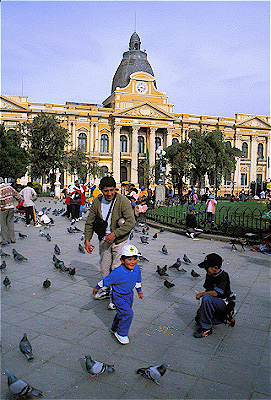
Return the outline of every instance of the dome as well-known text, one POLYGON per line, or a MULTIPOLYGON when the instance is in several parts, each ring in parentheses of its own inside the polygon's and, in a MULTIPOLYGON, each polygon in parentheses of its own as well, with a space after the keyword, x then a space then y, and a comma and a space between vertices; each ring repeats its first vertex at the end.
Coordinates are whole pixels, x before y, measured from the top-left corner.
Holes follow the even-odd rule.
MULTIPOLYGON (((130 38, 129 46, 129 50, 123 54, 123 58, 114 76, 112 84, 112 88, 111 93, 113 93, 117 87, 123 88, 127 86, 130 80, 130 74, 141 71, 146 72, 153 76, 154 74, 151 66, 148 61, 146 52, 140 50, 141 41, 138 34, 135 31, 130 38)), ((154 84, 156 88, 156 84, 154 80, 154 84)))

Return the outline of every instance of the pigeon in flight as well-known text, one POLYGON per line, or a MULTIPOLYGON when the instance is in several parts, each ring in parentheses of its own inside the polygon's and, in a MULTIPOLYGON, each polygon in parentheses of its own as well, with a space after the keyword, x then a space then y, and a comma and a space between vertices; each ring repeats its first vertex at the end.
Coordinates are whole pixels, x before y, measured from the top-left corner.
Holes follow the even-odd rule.
POLYGON ((198 273, 193 270, 195 269, 192 269, 191 272, 191 276, 195 278, 200 277, 200 273, 199 275, 198 273))
POLYGON ((170 282, 166 279, 164 282, 164 287, 165 285, 168 289, 173 287, 176 285, 170 282))
POLYGON ((22 380, 17 378, 13 373, 6 369, 5 374, 7 375, 8 379, 8 386, 11 391, 14 395, 18 395, 18 397, 23 396, 28 394, 36 396, 41 396, 43 392, 39 390, 34 388, 30 385, 22 380))
POLYGON ((61 251, 58 245, 57 244, 54 246, 54 250, 55 254, 60 255, 61 251))
POLYGON ((22 234, 20 231, 18 234, 20 238, 24 239, 25 238, 29 236, 25 234, 22 234))
POLYGON ((7 291, 10 287, 11 285, 11 282, 7 276, 6 276, 3 281, 3 283, 6 288, 7 291))
POLYGON ((83 246, 79 243, 78 248, 81 253, 85 254, 85 250, 83 246))
POLYGON ((40 228, 39 235, 41 236, 45 236, 45 234, 40 228))
POLYGON ((144 377, 153 381, 158 385, 160 385, 160 384, 157 380, 163 376, 165 374, 166 370, 170 365, 166 363, 161 364, 163 365, 157 366, 150 366, 146 368, 141 368, 136 371, 136 373, 141 375, 144 377))
POLYGON ((168 251, 165 245, 163 245, 162 248, 162 253, 166 255, 168 254, 168 251))
POLYGON ((34 357, 32 351, 32 347, 27 337, 27 335, 28 334, 24 333, 23 337, 20 342, 19 345, 20 350, 26 357, 28 361, 29 361, 35 358, 34 357))
POLYGON ((46 290, 50 287, 51 283, 49 279, 48 278, 43 282, 43 286, 46 290))
POLYGON ((184 254, 183 259, 183 261, 187 264, 191 264, 191 260, 188 258, 186 254, 184 254))
POLYGON ((161 268, 158 264, 157 266, 157 270, 156 272, 161 276, 170 276, 166 273, 167 269, 167 265, 166 265, 163 267, 161 268))
POLYGON ((170 268, 176 268, 179 272, 180 270, 180 269, 182 262, 180 258, 177 258, 177 260, 174 264, 169 267, 170 268))
POLYGON ((14 249, 13 248, 12 252, 15 260, 18 261, 22 261, 27 260, 27 258, 23 256, 23 255, 19 253, 14 249))
POLYGON ((113 372, 116 370, 112 367, 114 367, 114 365, 110 365, 97 361, 93 360, 90 355, 86 355, 85 358, 85 367, 87 371, 87 372, 91 374, 90 377, 98 377, 98 375, 103 373, 107 371, 108 372, 113 372))
POLYGON ((4 259, 0 266, 0 269, 1 271, 5 269, 6 267, 6 262, 4 259))
POLYGON ((0 256, 3 257, 10 257, 10 254, 3 252, 2 248, 1 250, 0 248, 0 256))

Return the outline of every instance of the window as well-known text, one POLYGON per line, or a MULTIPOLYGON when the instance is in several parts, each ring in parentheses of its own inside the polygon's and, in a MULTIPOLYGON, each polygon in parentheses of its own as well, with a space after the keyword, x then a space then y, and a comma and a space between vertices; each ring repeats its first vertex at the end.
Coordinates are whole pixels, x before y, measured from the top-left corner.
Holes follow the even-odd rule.
POLYGON ((121 135, 120 138, 120 151, 125 153, 126 151, 127 153, 127 137, 125 135, 121 135))
POLYGON ((142 136, 138 136, 138 153, 144 153, 144 137, 142 136))
POLYGON ((108 153, 109 149, 109 138, 107 134, 102 134, 101 137, 101 153, 108 153))
POLYGON ((161 147, 161 138, 160 137, 156 137, 155 140, 155 150, 157 150, 160 145, 161 147))
POLYGON ((257 174, 256 178, 257 182, 257 184, 261 184, 262 182, 262 174, 257 174))
POLYGON ((242 173, 241 176, 241 184, 242 186, 246 186, 247 184, 247 174, 246 173, 242 173))
POLYGON ((107 176, 108 174, 108 167, 106 166, 102 166, 101 169, 101 178, 107 176))
POLYGON ((172 144, 180 143, 179 142, 179 140, 177 138, 173 138, 172 140, 172 144))
POLYGON ((120 174, 121 176, 120 175, 121 182, 127 181, 127 167, 123 166, 121 166, 120 174))
POLYGON ((86 147, 87 137, 85 133, 80 133, 78 136, 78 146, 82 151, 86 152, 86 147))
POLYGON ((260 143, 258 145, 258 157, 259 159, 263 159, 264 158, 263 149, 263 145, 264 144, 260 143))
POLYGON ((248 145, 245 141, 242 145, 242 158, 248 158, 248 145))

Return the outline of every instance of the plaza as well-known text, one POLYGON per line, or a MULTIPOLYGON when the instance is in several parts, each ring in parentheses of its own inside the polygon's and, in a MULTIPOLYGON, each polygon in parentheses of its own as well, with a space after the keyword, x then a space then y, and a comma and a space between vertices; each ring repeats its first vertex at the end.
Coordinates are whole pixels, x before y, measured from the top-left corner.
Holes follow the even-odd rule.
MULTIPOLYGON (((40 228, 45 232, 44 228, 25 227, 21 220, 15 223, 16 243, 3 247, 3 251, 12 255, 5 258, 7 265, 6 270, 1 273, 2 279, 7 275, 12 283, 8 291, 2 284, 1 297, 2 310, 1 327, 2 332, 1 399, 12 399, 7 386, 7 379, 3 372, 7 369, 43 392, 43 399, 269 399, 270 395, 270 261, 269 255, 247 251, 231 251, 230 242, 201 239, 194 241, 180 234, 166 230, 160 234, 158 226, 150 226, 150 245, 143 245, 140 241, 140 233, 136 231, 131 241, 149 261, 139 262, 142 268, 144 299, 135 298, 134 317, 129 336, 131 341, 126 347, 118 343, 109 331, 115 311, 107 311, 107 301, 96 301, 92 295, 92 289, 100 279, 98 245, 96 236, 91 240, 95 247, 92 255, 79 253, 78 246, 81 242, 81 233, 69 234, 66 229, 71 225, 66 218, 55 216, 55 225, 48 231, 52 238, 51 243, 38 233, 40 228), (224 260, 223 267, 230 275, 232 289, 237 297, 235 328, 224 324, 214 327, 212 336, 200 339, 194 339, 195 324, 194 319, 197 308, 196 291, 201 291, 204 280, 204 271, 197 266, 211 251, 220 254, 224 260), (95 359, 115 366, 115 374, 105 373, 96 378, 90 378, 88 373, 83 370, 80 361, 88 353, 95 359), (176 285, 168 291, 163 284, 163 278, 156 273, 157 266, 172 265, 178 257, 183 258, 184 253, 192 260, 191 265, 181 264, 187 271, 184 275, 170 269, 168 279, 176 285), (166 373, 160 380, 161 386, 134 373, 138 368, 164 363, 170 364, 166 373), (61 253, 58 257, 65 262, 65 267, 76 267, 76 273, 73 277, 54 268, 52 260, 55 243, 60 247, 61 253), (33 348, 34 360, 29 363, 19 350, 19 342, 26 332, 33 348), (12 256, 13 247, 29 260, 20 263, 15 261, 12 256), (41 285, 47 277, 52 283, 47 291, 41 285), (195 280, 190 274, 193 267, 201 276, 195 280), (166 243, 169 255, 162 255, 161 248, 166 243), (19 239, 18 232, 29 235, 24 239, 19 239), (158 239, 152 240, 154 232, 158 232, 158 239)), ((39 198, 36 203, 38 211, 45 207, 61 209, 63 202, 39 198)), ((84 231, 85 213, 82 220, 75 225, 84 231)))

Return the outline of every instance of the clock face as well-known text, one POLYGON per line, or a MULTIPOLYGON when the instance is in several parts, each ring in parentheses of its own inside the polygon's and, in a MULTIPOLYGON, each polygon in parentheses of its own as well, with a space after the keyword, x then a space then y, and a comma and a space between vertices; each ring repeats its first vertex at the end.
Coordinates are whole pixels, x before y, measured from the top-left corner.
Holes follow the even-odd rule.
POLYGON ((136 85, 136 89, 138 93, 143 94, 145 94, 147 91, 147 86, 145 82, 138 82, 136 85))

